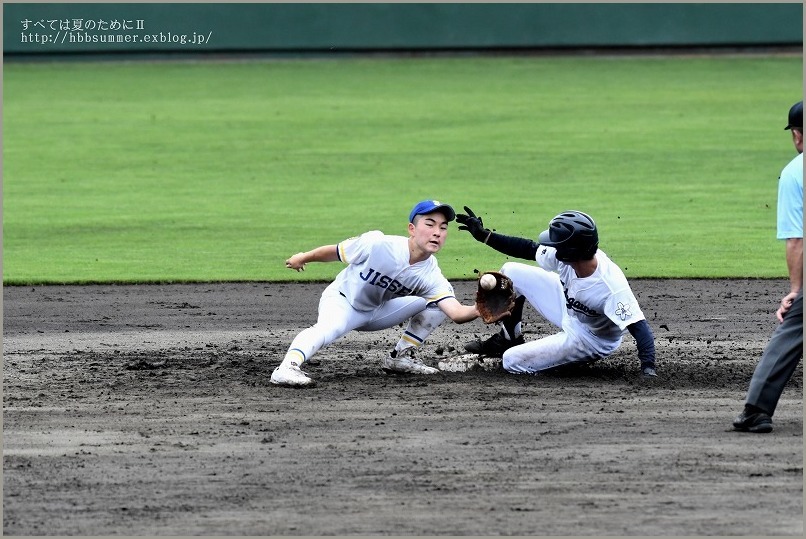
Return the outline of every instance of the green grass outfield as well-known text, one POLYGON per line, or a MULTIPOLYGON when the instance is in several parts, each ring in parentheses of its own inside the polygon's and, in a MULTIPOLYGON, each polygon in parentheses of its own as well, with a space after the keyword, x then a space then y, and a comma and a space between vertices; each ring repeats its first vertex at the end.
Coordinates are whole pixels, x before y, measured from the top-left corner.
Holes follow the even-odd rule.
MULTIPOLYGON (((802 94, 802 60, 799 56, 695 57, 460 58, 299 60, 233 62, 7 63, 3 69, 3 284, 114 282, 329 280, 341 269, 341 264, 312 264, 304 274, 284 269, 284 260, 295 252, 338 241, 370 229, 406 235, 407 216, 414 203, 427 197, 472 208, 499 232, 535 238, 553 215, 567 208, 591 212, 600 227, 601 247, 633 277, 786 277, 783 243, 774 239, 778 172, 795 155, 786 126, 786 111, 802 94)), ((473 269, 497 269, 506 258, 478 243, 454 226, 438 261, 449 279, 474 278, 473 269)))

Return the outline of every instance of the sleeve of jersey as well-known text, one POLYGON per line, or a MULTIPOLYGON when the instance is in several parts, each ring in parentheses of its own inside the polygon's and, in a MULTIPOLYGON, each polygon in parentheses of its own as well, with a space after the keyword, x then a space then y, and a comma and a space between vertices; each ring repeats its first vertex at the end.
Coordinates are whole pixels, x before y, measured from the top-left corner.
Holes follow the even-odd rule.
POLYGON ((548 271, 557 271, 559 262, 556 257, 556 250, 555 248, 542 245, 539 244, 535 255, 535 260, 540 267, 548 271))
POLYGON ((360 235, 344 240, 337 245, 337 254, 340 261, 345 264, 356 264, 362 262, 369 254, 369 248, 371 244, 382 237, 383 233, 379 231, 370 231, 360 235))
POLYGON ((451 297, 455 297, 455 292, 451 284, 443 276, 426 294, 425 298, 429 304, 436 304, 445 299, 451 297))
POLYGON ((792 172, 792 167, 787 167, 779 180, 778 193, 777 216, 777 239, 803 238, 803 191, 802 178, 797 178, 792 172))
POLYGON ((628 289, 624 289, 611 295, 606 302, 606 316, 617 326, 623 331, 630 325, 646 318, 640 308, 637 301, 632 292, 628 289))

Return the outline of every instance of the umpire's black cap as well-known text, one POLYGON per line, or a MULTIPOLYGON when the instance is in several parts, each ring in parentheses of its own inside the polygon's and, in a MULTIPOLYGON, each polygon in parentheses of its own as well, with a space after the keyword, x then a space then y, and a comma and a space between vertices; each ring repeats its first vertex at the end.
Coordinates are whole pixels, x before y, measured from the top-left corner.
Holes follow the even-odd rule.
POLYGON ((803 101, 799 101, 790 108, 788 115, 788 124, 785 128, 785 130, 796 128, 802 131, 803 127, 803 101))

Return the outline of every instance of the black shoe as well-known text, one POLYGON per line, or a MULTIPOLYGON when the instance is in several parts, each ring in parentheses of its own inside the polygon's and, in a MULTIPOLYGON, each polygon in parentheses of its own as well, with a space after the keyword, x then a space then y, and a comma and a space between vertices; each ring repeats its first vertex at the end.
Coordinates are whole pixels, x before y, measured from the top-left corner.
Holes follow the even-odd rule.
POLYGON ((735 430, 756 433, 770 433, 773 429, 772 420, 770 416, 764 412, 760 412, 748 414, 743 411, 733 422, 733 426, 735 430))
POLYGON ((642 367, 642 376, 646 378, 652 378, 657 376, 657 375, 655 367, 650 365, 647 365, 642 367))
POLYGON ((467 352, 479 354, 491 357, 502 357, 504 352, 509 348, 525 343, 523 335, 518 337, 513 340, 506 339, 499 331, 491 337, 484 341, 477 339, 465 344, 465 349, 467 352))

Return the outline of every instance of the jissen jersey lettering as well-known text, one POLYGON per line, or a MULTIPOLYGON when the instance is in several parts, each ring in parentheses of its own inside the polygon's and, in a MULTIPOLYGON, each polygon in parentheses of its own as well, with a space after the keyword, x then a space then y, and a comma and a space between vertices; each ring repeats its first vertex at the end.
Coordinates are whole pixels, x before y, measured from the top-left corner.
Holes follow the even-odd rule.
POLYGON ((388 288, 388 290, 396 295, 401 296, 409 295, 412 291, 412 289, 404 286, 396 279, 383 275, 371 268, 370 267, 366 276, 363 272, 358 275, 369 284, 381 287, 382 288, 388 288))
POLYGON ((448 297, 454 297, 454 290, 442 273, 434 256, 413 265, 409 264, 409 256, 408 239, 401 236, 385 235, 380 231, 370 231, 358 236, 342 241, 337 247, 339 259, 348 265, 337 276, 331 285, 344 295, 352 306, 358 311, 370 311, 396 297, 414 295, 425 298, 429 303, 436 303, 448 297))

